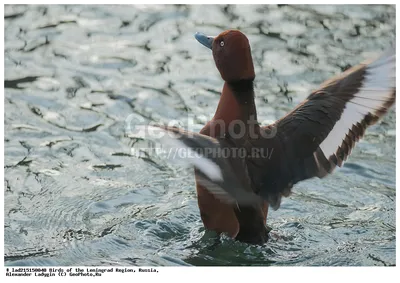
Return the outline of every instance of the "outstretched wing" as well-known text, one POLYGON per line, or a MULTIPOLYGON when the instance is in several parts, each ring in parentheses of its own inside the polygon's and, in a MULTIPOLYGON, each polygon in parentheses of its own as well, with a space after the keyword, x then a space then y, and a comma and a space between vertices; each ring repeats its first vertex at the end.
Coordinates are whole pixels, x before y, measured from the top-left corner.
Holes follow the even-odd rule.
POLYGON ((270 183, 264 180, 271 178, 269 172, 258 178, 270 186, 261 186, 260 193, 275 208, 279 207, 281 195, 285 195, 294 184, 302 180, 314 177, 323 177, 332 172, 336 166, 341 166, 350 154, 356 143, 364 134, 367 127, 377 122, 395 102, 395 54, 394 50, 386 53, 378 59, 368 64, 361 64, 324 83, 319 89, 315 91, 303 102, 287 115, 269 127, 275 127, 276 136, 274 141, 265 141, 266 145, 279 141, 281 148, 280 160, 275 162, 281 168, 276 181, 277 187, 271 187, 270 183))
POLYGON ((223 140, 219 140, 200 134, 173 127, 159 126, 155 127, 151 126, 142 126, 147 133, 153 132, 151 136, 155 137, 175 152, 180 151, 179 154, 169 154, 170 158, 176 158, 195 168, 197 173, 197 181, 218 198, 226 203, 236 203, 242 205, 258 206, 261 202, 261 198, 254 193, 250 187, 250 181, 248 178, 247 169, 244 158, 236 158, 229 153, 231 145, 223 140), (165 134, 160 134, 160 130, 165 132, 165 134), (238 176, 237 172, 243 173, 238 176), (229 150, 224 152, 224 149, 229 150))

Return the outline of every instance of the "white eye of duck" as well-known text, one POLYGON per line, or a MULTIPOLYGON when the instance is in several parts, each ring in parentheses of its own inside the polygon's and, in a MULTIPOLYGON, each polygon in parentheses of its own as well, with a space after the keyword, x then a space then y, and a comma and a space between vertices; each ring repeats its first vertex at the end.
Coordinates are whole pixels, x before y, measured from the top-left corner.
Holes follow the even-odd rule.
POLYGON ((221 41, 220 44, 221 47, 225 46, 224 45, 224 41, 221 41))

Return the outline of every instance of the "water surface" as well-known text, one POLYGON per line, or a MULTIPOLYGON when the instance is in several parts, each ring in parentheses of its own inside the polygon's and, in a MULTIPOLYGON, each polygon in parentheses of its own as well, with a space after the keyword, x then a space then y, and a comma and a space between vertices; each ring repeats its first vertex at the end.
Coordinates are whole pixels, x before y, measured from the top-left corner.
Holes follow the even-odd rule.
POLYGON ((5 5, 5 186, 5 265, 347 265, 395 265, 395 110, 391 110, 385 118, 369 130, 344 167, 325 179, 313 179, 297 184, 291 197, 284 199, 279 210, 270 212, 268 222, 273 229, 270 242, 263 246, 248 245, 224 237, 216 244, 215 234, 204 231, 199 215, 192 170, 171 165, 154 155, 138 157, 132 154, 132 147, 138 149, 147 146, 147 141, 127 138, 125 124, 126 118, 163 123, 175 119, 185 128, 189 117, 193 120, 192 128, 198 132, 215 110, 223 83, 216 69, 210 51, 197 43, 193 36, 197 30, 214 36, 227 28, 238 28, 249 37, 256 71, 256 100, 259 119, 267 124, 283 116, 326 79, 372 56, 377 55, 395 42, 395 6, 389 6, 148 6, 43 6, 5 5))

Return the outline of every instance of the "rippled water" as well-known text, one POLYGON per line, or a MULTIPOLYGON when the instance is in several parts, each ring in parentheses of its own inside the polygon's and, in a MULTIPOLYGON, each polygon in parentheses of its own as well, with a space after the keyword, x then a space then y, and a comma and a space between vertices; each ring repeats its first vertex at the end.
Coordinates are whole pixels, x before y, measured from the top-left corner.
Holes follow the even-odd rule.
POLYGON ((279 210, 270 212, 268 222, 273 229, 270 242, 263 246, 252 246, 224 238, 218 244, 213 233, 204 231, 199 215, 192 171, 168 164, 156 156, 134 157, 130 148, 146 145, 146 141, 134 140, 125 136, 125 121, 128 117, 163 123, 175 118, 185 126, 189 117, 193 118, 195 130, 199 130, 215 111, 222 83, 209 51, 195 41, 193 35, 197 31, 215 35, 228 28, 239 28, 250 38, 256 71, 256 100, 260 121, 274 121, 289 111, 325 79, 384 50, 395 42, 395 6, 47 6, 17 6, 5 5, 5 263, 9 265, 395 265, 395 110, 391 110, 381 122, 371 128, 344 167, 325 179, 314 179, 297 184, 291 198, 285 198, 279 210))

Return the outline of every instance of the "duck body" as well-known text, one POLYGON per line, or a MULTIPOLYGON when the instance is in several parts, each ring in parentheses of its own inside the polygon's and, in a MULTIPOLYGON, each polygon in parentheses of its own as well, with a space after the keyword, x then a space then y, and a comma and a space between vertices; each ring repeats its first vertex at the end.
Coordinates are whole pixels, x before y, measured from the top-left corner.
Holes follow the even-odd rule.
MULTIPOLYGON (((233 95, 233 87, 226 83, 225 84, 219 107, 215 116, 199 133, 219 140, 222 151, 227 148, 226 157, 229 161, 231 171, 240 172, 238 181, 242 187, 251 192, 259 191, 251 179, 251 175, 248 174, 249 162, 245 157, 252 148, 251 131, 258 136, 260 129, 256 119, 256 111, 254 103, 254 95, 252 82, 244 82, 246 85, 241 88, 242 93, 237 93, 233 95), (229 127, 233 128, 236 121, 241 121, 243 126, 240 130, 244 133, 233 138, 229 134, 229 127), (247 99, 238 99, 234 96, 245 96, 247 99), (228 113, 221 115, 218 113, 228 113)), ((197 182, 196 186, 199 206, 202 220, 206 228, 220 233, 224 232, 233 238, 250 243, 265 243, 268 239, 268 231, 266 227, 266 219, 268 211, 268 203, 264 201, 254 206, 247 206, 233 205, 217 198, 201 182, 197 182)), ((198 179, 198 169, 196 172, 196 179, 198 179)))
POLYGON ((195 168, 196 187, 201 218, 206 228, 229 236, 243 242, 254 244, 264 244, 268 239, 268 230, 266 223, 269 205, 276 210, 280 205, 282 196, 289 196, 293 185, 300 181, 315 177, 323 178, 344 162, 350 154, 356 143, 364 134, 367 127, 377 122, 395 102, 395 51, 389 51, 376 60, 368 64, 361 64, 326 82, 313 92, 291 112, 271 125, 259 126, 257 119, 253 83, 255 76, 250 47, 247 37, 238 30, 228 30, 214 38, 197 33, 195 37, 201 43, 212 50, 215 63, 224 81, 221 97, 213 119, 206 124, 199 134, 172 127, 161 127, 174 135, 182 148, 203 153, 201 158, 188 160, 195 168))

